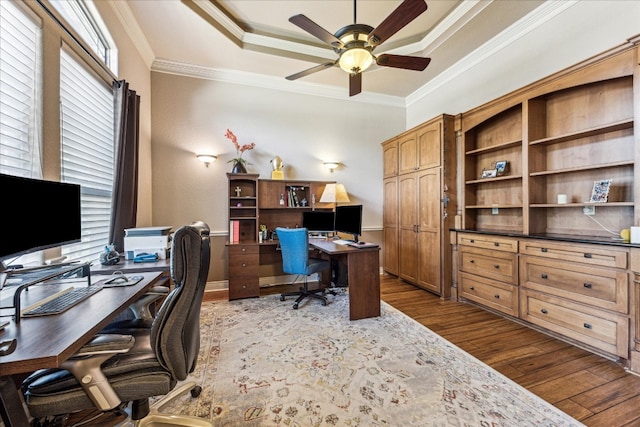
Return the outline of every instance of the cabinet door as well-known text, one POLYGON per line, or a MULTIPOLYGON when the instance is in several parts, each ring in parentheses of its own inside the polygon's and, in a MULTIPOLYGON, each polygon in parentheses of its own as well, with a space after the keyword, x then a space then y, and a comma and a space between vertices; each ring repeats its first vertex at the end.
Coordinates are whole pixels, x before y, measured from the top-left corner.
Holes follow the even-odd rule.
POLYGON ((401 174, 414 172, 417 168, 418 149, 416 141, 416 135, 414 131, 401 137, 398 142, 398 173, 401 174))
POLYGON ((283 208, 280 204, 280 198, 286 196, 285 191, 285 185, 284 181, 272 180, 259 180, 259 208, 264 209, 283 208))
POLYGON ((385 178, 394 176, 398 174, 398 144, 397 140, 394 140, 383 143, 383 177, 385 178))
POLYGON ((419 270, 418 285, 437 293, 441 293, 441 271, 442 267, 441 256, 441 211, 440 207, 441 181, 441 168, 434 168, 417 173, 418 225, 418 237, 419 259, 418 266, 419 270))
POLYGON ((398 182, 398 177, 384 179, 383 188, 383 225, 384 229, 383 262, 383 269, 392 274, 398 275, 398 182))
POLYGON ((399 250, 399 277, 416 284, 418 276, 418 249, 417 228, 418 224, 417 213, 417 174, 413 173, 414 174, 402 175, 398 178, 398 192, 400 201, 399 218, 399 238, 398 242, 399 250))
POLYGON ((442 123, 438 121, 420 128, 416 133, 417 149, 418 169, 426 169, 441 166, 442 140, 442 123))

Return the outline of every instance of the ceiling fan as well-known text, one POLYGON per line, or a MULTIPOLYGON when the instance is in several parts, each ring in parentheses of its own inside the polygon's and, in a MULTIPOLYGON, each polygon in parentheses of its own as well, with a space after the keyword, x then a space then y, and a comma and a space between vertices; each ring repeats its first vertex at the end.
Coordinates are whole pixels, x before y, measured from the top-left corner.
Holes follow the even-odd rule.
POLYGON ((362 73, 375 61, 377 65, 418 71, 423 71, 430 62, 430 58, 412 56, 388 54, 374 55, 373 50, 425 11, 427 7, 425 0, 405 0, 380 24, 375 29, 369 25, 356 23, 356 0, 354 0, 354 23, 341 28, 334 35, 328 32, 303 14, 292 16, 289 21, 332 47, 339 57, 334 61, 324 63, 286 77, 289 80, 294 80, 331 67, 338 65, 349 74, 349 97, 359 94, 362 89, 362 73))

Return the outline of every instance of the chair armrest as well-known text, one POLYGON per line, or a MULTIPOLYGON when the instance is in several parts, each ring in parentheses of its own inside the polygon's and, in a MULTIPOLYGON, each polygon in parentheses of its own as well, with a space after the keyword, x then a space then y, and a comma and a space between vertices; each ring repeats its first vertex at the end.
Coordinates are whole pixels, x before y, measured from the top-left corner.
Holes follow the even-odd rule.
POLYGON ((135 339, 132 335, 109 334, 103 334, 97 336, 84 346, 71 358, 62 363, 61 367, 68 370, 78 381, 95 406, 104 411, 115 408, 122 402, 109 383, 106 377, 101 370, 102 363, 116 354, 128 352, 135 343, 135 339))

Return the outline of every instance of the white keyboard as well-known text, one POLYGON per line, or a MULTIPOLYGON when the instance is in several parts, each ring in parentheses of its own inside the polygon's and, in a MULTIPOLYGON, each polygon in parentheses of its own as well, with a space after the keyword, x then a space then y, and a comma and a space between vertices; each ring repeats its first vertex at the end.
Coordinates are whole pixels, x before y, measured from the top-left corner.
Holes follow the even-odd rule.
POLYGON ((332 242, 336 244, 344 245, 348 245, 348 244, 352 243, 352 241, 346 240, 333 240, 332 242))

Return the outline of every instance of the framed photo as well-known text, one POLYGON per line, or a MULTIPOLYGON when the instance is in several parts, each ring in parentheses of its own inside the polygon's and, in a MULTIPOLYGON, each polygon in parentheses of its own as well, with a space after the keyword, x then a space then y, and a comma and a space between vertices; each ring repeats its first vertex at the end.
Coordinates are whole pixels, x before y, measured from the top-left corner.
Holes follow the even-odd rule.
POLYGON ((594 183, 591 195, 589 202, 592 203, 604 203, 608 201, 608 197, 611 184, 612 180, 608 179, 609 180, 604 180, 594 181, 594 183))
POLYGON ((501 176, 505 174, 507 170, 508 162, 505 160, 501 161, 499 161, 495 162, 495 167, 497 175, 497 176, 501 176))
POLYGON ((497 176, 497 170, 495 169, 483 169, 481 176, 481 178, 493 178, 497 176))

